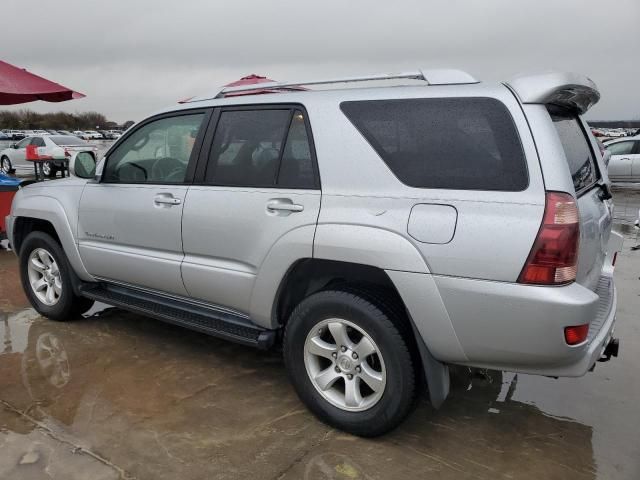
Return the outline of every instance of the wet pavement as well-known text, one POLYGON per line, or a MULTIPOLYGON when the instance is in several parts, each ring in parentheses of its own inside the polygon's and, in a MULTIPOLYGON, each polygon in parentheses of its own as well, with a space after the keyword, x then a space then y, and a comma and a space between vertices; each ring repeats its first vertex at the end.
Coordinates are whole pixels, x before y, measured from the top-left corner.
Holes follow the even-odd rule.
MULTIPOLYGON (((14 253, 0 251, 0 479, 210 479, 546 479, 640 479, 640 382, 637 375, 640 362, 640 252, 630 251, 635 239, 629 232, 615 272, 619 295, 617 335, 622 338, 621 357, 600 365, 584 378, 559 380, 511 373, 455 371, 452 394, 441 410, 435 412, 423 397, 402 427, 383 437, 366 441, 332 429, 319 422, 301 405, 288 381, 280 354, 252 350, 99 304, 82 320, 61 323, 45 320, 30 309, 19 284, 14 253)), ((616 193, 617 211, 618 223, 632 222, 640 195, 625 191, 616 193)))

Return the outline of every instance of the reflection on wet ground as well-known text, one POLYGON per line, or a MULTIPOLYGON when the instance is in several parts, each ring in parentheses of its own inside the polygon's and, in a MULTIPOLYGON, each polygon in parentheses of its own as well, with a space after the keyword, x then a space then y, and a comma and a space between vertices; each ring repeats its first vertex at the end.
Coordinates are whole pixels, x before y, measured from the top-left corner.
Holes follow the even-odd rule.
POLYGON ((307 412, 290 387, 279 352, 262 353, 101 305, 94 308, 85 319, 62 323, 45 320, 28 307, 19 286, 14 254, 0 251, 0 479, 130 479, 419 479, 640 479, 640 461, 637 366, 640 362, 640 329, 638 325, 640 252, 631 252, 626 242, 616 273, 619 296, 618 336, 622 337, 621 357, 598 367, 583 379, 552 379, 507 373, 455 370, 452 396, 441 410, 435 412, 422 397, 415 411, 399 429, 379 439, 359 439, 326 427, 307 412))

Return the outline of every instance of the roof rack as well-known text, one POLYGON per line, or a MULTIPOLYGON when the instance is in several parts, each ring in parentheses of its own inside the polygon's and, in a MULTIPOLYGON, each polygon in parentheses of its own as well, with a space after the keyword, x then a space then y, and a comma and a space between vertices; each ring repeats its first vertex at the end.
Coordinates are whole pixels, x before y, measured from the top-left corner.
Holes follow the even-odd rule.
POLYGON ((432 70, 420 70, 398 73, 376 74, 361 76, 302 81, 267 82, 233 87, 224 87, 213 94, 195 97, 184 102, 189 103, 214 99, 219 98, 223 98, 225 94, 246 91, 257 90, 261 91, 266 90, 285 90, 303 86, 361 82, 381 80, 407 79, 422 80, 428 85, 474 84, 480 82, 469 74, 461 70, 449 69, 432 70))

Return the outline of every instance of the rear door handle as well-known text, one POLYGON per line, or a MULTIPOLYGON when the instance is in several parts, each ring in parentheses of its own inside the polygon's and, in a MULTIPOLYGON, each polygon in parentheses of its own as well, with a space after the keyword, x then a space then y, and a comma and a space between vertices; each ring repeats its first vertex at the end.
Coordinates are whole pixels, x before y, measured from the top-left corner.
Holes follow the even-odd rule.
POLYGON ((181 199, 179 198, 174 197, 170 194, 159 194, 154 197, 154 203, 158 205, 177 205, 181 204, 181 199))
POLYGON ((273 212, 281 211, 286 212, 292 213, 297 212, 301 212, 304 210, 304 206, 299 204, 295 204, 289 199, 273 199, 267 202, 267 210, 273 212))

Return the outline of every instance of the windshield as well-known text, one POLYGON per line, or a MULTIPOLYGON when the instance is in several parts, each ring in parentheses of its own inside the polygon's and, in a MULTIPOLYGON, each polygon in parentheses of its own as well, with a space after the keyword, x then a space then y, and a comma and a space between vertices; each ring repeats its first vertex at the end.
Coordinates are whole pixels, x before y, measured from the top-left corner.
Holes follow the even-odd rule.
POLYGON ((56 145, 63 146, 74 146, 76 145, 81 146, 88 145, 88 143, 74 136, 51 136, 49 137, 56 145))

